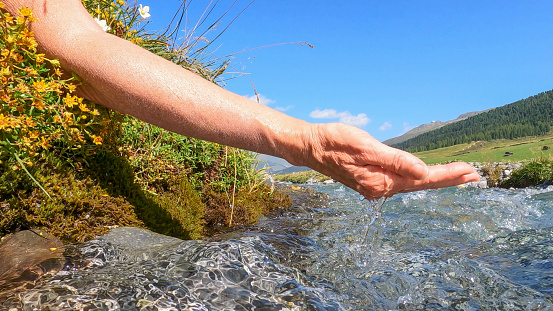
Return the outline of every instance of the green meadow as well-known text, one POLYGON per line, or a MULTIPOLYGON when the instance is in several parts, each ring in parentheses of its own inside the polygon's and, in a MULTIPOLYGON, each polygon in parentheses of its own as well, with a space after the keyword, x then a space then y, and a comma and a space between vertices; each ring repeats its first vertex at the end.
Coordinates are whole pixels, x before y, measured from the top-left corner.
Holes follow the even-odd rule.
POLYGON ((415 153, 414 154, 423 160, 426 164, 434 164, 451 162, 455 161, 472 162, 517 162, 550 157, 553 153, 553 149, 544 150, 545 146, 553 148, 553 134, 548 134, 550 135, 537 137, 527 137, 513 140, 480 141, 467 144, 462 144, 433 150, 415 153), (509 156, 504 156, 508 152, 513 154, 509 156))

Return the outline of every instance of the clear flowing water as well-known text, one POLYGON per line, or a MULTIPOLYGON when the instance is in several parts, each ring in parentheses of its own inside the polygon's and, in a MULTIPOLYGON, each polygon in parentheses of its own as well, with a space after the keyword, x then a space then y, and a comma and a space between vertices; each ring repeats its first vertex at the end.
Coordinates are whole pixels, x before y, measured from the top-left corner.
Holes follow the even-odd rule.
POLYGON ((258 226, 241 231, 219 236, 209 241, 182 241, 135 229, 117 229, 102 238, 68 248, 69 262, 65 269, 52 277, 42 279, 34 288, 21 293, 0 304, 0 309, 53 310, 343 310, 553 310, 553 190, 523 189, 519 190, 450 188, 397 195, 388 199, 377 216, 378 208, 370 209, 370 202, 360 201, 357 193, 337 184, 314 186, 316 190, 330 194, 332 199, 328 207, 299 207, 262 220, 258 226))

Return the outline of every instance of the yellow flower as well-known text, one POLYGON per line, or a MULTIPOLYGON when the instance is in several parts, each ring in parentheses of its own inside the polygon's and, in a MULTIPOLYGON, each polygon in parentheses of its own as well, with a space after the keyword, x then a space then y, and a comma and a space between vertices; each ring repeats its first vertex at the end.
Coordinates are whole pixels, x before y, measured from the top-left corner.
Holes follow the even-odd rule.
POLYGON ((29 127, 34 127, 38 124, 33 120, 33 118, 29 116, 29 117, 26 118, 25 122, 28 128, 29 127))
POLYGON ((13 21, 13 16, 12 16, 8 13, 7 12, 4 16, 5 19, 7 23, 12 23, 13 21))
POLYGON ((26 37, 28 38, 24 38, 22 43, 21 44, 26 46, 30 49, 34 51, 35 48, 36 50, 37 45, 38 45, 35 40, 34 37, 26 37))
POLYGON ((67 87, 68 91, 71 93, 75 91, 77 86, 74 84, 69 84, 67 87))
POLYGON ((79 103, 79 107, 81 111, 85 112, 89 112, 91 110, 86 106, 87 105, 83 103, 79 103))
POLYGON ((8 116, 4 116, 4 114, 0 114, 0 130, 8 129, 10 127, 11 123, 10 117, 8 116))
POLYGON ((72 125, 74 124, 73 115, 73 114, 69 112, 65 112, 64 115, 64 123, 67 125, 72 125))
POLYGON ((38 138, 39 136, 39 132, 37 131, 30 131, 29 136, 30 139, 34 140, 38 138))
POLYGON ((90 113, 95 116, 101 115, 100 114, 100 112, 96 109, 95 109, 90 113))
POLYGON ((32 11, 31 9, 26 7, 22 7, 19 11, 20 15, 24 17, 28 17, 32 16, 32 11))
POLYGON ((67 93, 65 98, 64 99, 66 105, 70 108, 72 108, 74 105, 78 105, 77 98, 76 96, 72 96, 67 93))
POLYGON ((119 0, 116 2, 120 5, 125 5, 125 2, 123 0, 119 0))
POLYGON ((40 81, 35 81, 33 82, 33 86, 36 91, 40 93, 46 92, 49 86, 48 83, 43 80, 38 80, 40 81))
POLYGON ((103 141, 103 138, 100 136, 92 135, 93 141, 94 144, 98 145, 102 145, 103 141))
POLYGON ((19 37, 24 38, 32 38, 34 36, 34 32, 29 30, 28 28, 24 28, 22 32, 19 35, 19 37))
POLYGON ((32 106, 36 108, 36 109, 43 110, 45 109, 45 104, 43 100, 41 100, 33 99, 32 106))
POLYGON ((80 130, 76 128, 71 128, 71 132, 73 140, 82 142, 86 141, 84 139, 84 137, 80 130))
POLYGON ((0 4, 0 8, 4 8, 4 5, 1 1, 0 4))
POLYGON ((17 53, 16 53, 14 54, 13 54, 12 58, 18 63, 22 63, 24 60, 23 56, 21 54, 17 53))
MULTIPOLYGON (((63 99, 68 108, 73 108, 73 106, 79 106, 79 109, 83 101, 83 99, 77 96, 72 96, 67 93, 66 95, 65 93, 65 98, 63 99)), ((80 109, 84 111, 82 108, 80 109)), ((86 108, 86 105, 85 106, 86 108)))
POLYGON ((10 54, 10 50, 6 49, 2 49, 2 51, 0 53, 1 58, 0 60, 2 60, 2 61, 6 59, 10 54))
POLYGON ((3 67, 0 71, 0 76, 9 76, 11 73, 11 71, 9 67, 3 67))
POLYGON ((50 146, 51 148, 50 142, 49 144, 49 139, 45 139, 44 137, 40 137, 40 142, 38 143, 40 147, 41 147, 47 150, 47 148, 48 150, 50 146))
POLYGON ((19 83, 17 86, 17 88, 20 92, 25 93, 29 93, 29 87, 25 84, 23 83, 19 83))
POLYGON ((15 38, 14 36, 10 34, 11 35, 8 35, 5 39, 5 40, 7 43, 11 43, 15 42, 15 38))
POLYGON ((36 54, 36 62, 38 63, 42 63, 44 60, 45 54, 36 54))
POLYGON ((28 137, 23 137, 23 141, 25 146, 30 146, 32 142, 30 138, 28 137))
POLYGON ((6 91, 0 90, 0 100, 5 102, 7 103, 11 101, 11 97, 6 93, 4 92, 6 91))
POLYGON ((55 92, 61 95, 63 93, 60 89, 61 86, 59 82, 54 80, 50 84, 51 91, 55 92))
POLYGON ((26 68, 25 70, 29 76, 33 77, 38 75, 38 71, 37 73, 36 69, 32 68, 26 68))

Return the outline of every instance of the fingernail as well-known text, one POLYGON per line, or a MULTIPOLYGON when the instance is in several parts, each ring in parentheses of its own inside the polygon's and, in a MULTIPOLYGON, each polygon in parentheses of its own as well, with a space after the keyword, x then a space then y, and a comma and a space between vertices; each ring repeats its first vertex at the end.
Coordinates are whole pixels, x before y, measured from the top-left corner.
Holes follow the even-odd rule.
POLYGON ((413 171, 414 175, 413 177, 417 179, 422 179, 420 180, 427 178, 429 171, 428 172, 428 167, 426 164, 420 163, 415 163, 413 166, 413 171))

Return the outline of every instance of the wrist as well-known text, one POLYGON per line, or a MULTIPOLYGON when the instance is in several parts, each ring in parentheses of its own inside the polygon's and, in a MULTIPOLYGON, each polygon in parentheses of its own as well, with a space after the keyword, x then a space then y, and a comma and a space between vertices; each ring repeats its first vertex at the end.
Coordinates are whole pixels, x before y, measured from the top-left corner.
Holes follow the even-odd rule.
POLYGON ((302 120, 294 120, 293 127, 288 127, 282 131, 274 132, 273 147, 275 157, 276 156, 284 159, 293 165, 300 166, 307 166, 312 153, 313 142, 318 125, 312 124, 302 120))

